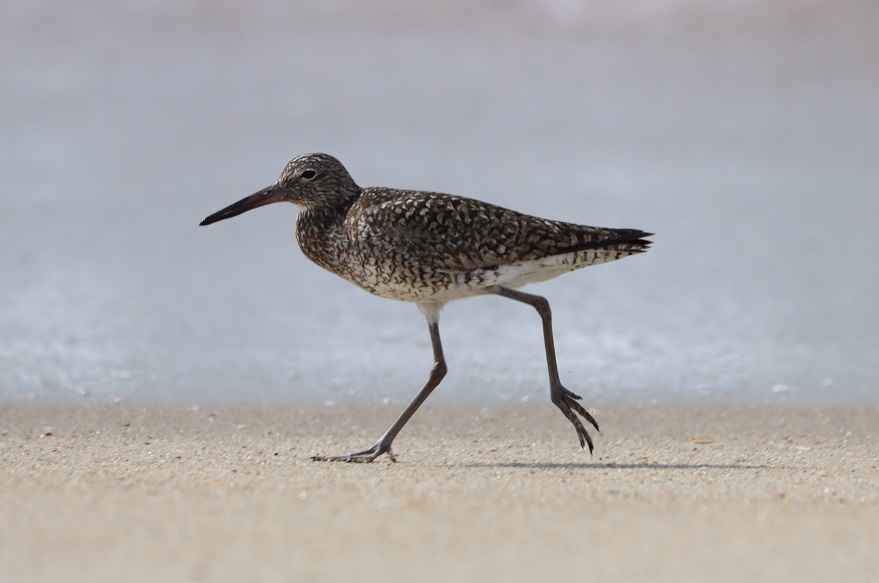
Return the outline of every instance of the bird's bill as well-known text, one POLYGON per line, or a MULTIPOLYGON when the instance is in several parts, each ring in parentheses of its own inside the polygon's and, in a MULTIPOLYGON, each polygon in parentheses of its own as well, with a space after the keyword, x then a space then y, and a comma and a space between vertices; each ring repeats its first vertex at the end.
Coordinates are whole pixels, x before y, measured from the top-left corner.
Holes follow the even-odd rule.
POLYGON ((282 201, 283 189, 276 184, 274 184, 238 201, 215 213, 210 215, 201 222, 199 226, 205 226, 223 220, 234 217, 248 211, 258 207, 282 201))

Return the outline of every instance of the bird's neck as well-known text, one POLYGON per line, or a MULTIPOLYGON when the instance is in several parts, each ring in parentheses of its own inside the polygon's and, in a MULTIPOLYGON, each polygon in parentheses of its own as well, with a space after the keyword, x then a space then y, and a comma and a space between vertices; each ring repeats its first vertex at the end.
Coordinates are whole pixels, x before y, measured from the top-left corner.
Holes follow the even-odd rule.
POLYGON ((336 267, 344 250, 344 237, 342 233, 342 227, 352 203, 353 199, 346 204, 333 207, 323 207, 304 209, 298 216, 296 223, 296 237, 302 251, 309 259, 320 266, 333 272, 337 272, 336 267))

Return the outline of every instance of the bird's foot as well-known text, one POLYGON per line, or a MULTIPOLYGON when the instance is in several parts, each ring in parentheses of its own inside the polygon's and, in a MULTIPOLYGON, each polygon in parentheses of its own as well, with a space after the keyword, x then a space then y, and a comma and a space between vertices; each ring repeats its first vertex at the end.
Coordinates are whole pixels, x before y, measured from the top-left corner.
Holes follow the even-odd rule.
POLYGON ((600 431, 598 424, 592 415, 578 402, 582 398, 561 385, 551 387, 551 398, 553 402, 563 413, 574 426, 577 432, 580 444, 584 449, 587 445, 591 454, 594 448, 592 440, 582 423, 575 413, 578 413, 597 430, 600 431))
POLYGON ((389 444, 383 444, 380 442, 368 449, 347 455, 337 456, 328 456, 316 455, 311 458, 314 461, 324 461, 354 463, 370 463, 383 454, 386 454, 392 462, 397 462, 389 444))

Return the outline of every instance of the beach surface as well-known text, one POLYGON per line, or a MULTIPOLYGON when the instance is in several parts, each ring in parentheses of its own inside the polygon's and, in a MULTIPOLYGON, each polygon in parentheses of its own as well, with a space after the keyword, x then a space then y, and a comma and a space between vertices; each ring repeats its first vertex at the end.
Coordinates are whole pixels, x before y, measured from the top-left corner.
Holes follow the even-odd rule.
POLYGON ((662 581, 868 581, 879 577, 879 411, 768 407, 688 406, 616 407, 594 410, 604 432, 595 435, 596 455, 579 449, 573 429, 552 406, 529 404, 504 408, 424 407, 394 443, 398 464, 383 458, 372 464, 314 463, 309 455, 346 453, 370 445, 398 413, 394 408, 237 408, 215 409, 6 407, 0 413, 0 581, 485 581, 639 580, 662 581))

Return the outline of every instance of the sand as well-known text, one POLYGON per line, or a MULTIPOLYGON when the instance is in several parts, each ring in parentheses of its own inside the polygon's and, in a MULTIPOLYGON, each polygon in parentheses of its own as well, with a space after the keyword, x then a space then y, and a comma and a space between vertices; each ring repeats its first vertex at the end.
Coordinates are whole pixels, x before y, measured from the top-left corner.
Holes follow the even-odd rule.
POLYGON ((423 408, 399 437, 395 449, 399 461, 359 465, 315 463, 308 456, 315 453, 345 453, 371 444, 398 412, 393 408, 248 409, 68 408, 10 407, 0 412, 0 581, 559 581, 564 579, 614 581, 877 581, 879 573, 879 411, 776 408, 689 407, 607 408, 594 411, 605 432, 596 436, 596 455, 580 450, 568 423, 548 404, 498 408, 423 408))

